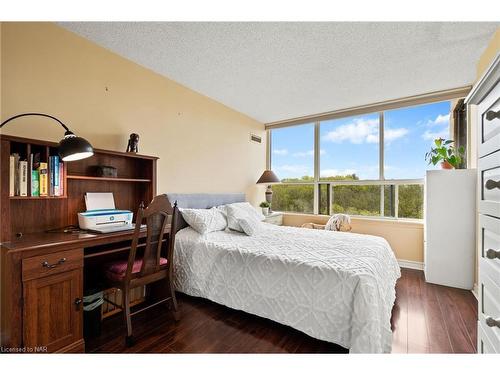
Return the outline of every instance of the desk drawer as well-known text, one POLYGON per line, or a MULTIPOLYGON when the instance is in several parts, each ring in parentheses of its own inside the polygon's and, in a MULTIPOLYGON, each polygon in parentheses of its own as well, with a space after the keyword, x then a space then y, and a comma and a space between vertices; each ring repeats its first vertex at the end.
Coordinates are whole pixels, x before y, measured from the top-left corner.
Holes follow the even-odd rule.
POLYGON ((22 264, 22 277, 23 281, 39 278, 83 267, 83 249, 74 249, 65 251, 23 259, 22 264))
POLYGON ((500 352, 500 301, 498 301, 498 297, 500 294, 500 287, 491 279, 487 273, 483 272, 484 268, 482 266, 481 271, 480 291, 481 293, 481 304, 478 318, 481 324, 483 332, 488 338, 489 343, 495 348, 495 351, 500 352))
POLYGON ((479 177, 481 185, 479 208, 480 213, 500 217, 500 150, 492 154, 480 159, 479 162, 479 177))

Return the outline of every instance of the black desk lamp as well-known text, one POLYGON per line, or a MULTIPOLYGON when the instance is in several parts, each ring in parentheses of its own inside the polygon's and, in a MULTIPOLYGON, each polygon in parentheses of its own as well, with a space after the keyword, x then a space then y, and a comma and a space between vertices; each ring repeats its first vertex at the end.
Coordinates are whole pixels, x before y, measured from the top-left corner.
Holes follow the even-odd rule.
POLYGON ((63 161, 74 161, 87 158, 93 155, 93 148, 89 142, 83 138, 77 136, 72 132, 69 129, 62 121, 53 116, 41 113, 24 113, 12 117, 4 121, 0 124, 0 128, 9 122, 15 119, 26 116, 38 116, 50 118, 56 121, 66 130, 63 139, 59 142, 58 149, 58 153, 63 161))

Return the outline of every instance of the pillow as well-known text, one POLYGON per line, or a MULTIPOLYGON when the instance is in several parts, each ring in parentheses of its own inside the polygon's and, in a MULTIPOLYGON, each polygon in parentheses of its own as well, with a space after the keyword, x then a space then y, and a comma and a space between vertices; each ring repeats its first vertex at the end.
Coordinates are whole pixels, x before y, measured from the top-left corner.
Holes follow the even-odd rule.
POLYGON ((242 232, 243 230, 238 223, 238 219, 248 217, 253 218, 258 221, 262 221, 265 217, 260 213, 252 206, 247 202, 243 202, 239 203, 235 203, 226 205, 227 219, 228 227, 230 229, 242 232))
POLYGON ((261 222, 254 217, 248 216, 244 217, 237 220, 237 222, 243 231, 246 235, 251 236, 259 232, 261 228, 261 222))
POLYGON ((180 209, 180 210, 185 221, 195 230, 199 233, 203 234, 216 231, 224 230, 227 226, 227 222, 225 217, 221 211, 215 208, 209 209, 180 209))

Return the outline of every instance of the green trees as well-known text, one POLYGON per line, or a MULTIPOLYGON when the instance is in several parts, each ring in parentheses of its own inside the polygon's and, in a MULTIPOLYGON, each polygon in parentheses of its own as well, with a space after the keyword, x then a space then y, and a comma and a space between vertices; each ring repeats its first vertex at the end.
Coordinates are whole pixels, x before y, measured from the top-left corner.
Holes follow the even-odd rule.
MULTIPOLYGON (((396 187, 392 185, 334 185, 332 189, 332 213, 345 213, 353 215, 380 216, 381 188, 384 193, 384 209, 383 216, 394 217, 396 209, 395 193, 396 187)), ((313 176, 303 176, 302 178, 284 179, 281 184, 273 185, 273 210, 306 213, 314 213, 314 191, 313 176), (299 182, 302 184, 292 184, 299 182)), ((398 217, 423 219, 423 185, 411 185, 399 185, 398 190, 398 217)), ((328 210, 327 204, 328 188, 327 181, 350 180, 359 180, 358 176, 353 175, 333 176, 320 179, 320 213, 327 214, 328 210)))

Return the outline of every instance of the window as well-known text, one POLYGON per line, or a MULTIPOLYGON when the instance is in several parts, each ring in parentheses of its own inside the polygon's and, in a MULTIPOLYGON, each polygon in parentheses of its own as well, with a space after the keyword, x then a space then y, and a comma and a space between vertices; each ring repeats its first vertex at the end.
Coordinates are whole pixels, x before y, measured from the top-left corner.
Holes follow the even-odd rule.
POLYGON ((278 184, 273 186, 273 193, 272 208, 276 211, 281 211, 314 214, 314 184, 284 184, 278 184))
POLYGON ((424 157, 435 138, 450 138, 450 101, 401 108, 355 116, 269 130, 270 136, 269 164, 283 183, 273 186, 273 210, 322 214, 346 213, 352 215, 375 216, 392 218, 423 219, 423 184, 426 170, 435 168, 426 164, 424 157))
POLYGON ((449 130, 450 102, 440 102, 431 104, 417 106, 388 111, 384 112, 384 175, 385 179, 416 179, 425 177, 425 171, 437 168, 427 164, 424 159, 424 155, 430 148, 432 142, 437 138, 450 138, 449 130))
POLYGON ((380 216, 381 186, 371 185, 338 185, 333 187, 333 195, 332 212, 337 213, 345 213, 351 215, 380 216))
POLYGON ((282 181, 282 182, 313 181, 314 171, 314 124, 307 124, 298 126, 276 129, 271 132, 271 168, 282 181))
POLYGON ((379 179, 379 115, 377 113, 363 116, 321 122, 320 127, 320 180, 322 181, 343 179, 343 177, 350 178, 347 176, 355 175, 359 179, 379 179))

